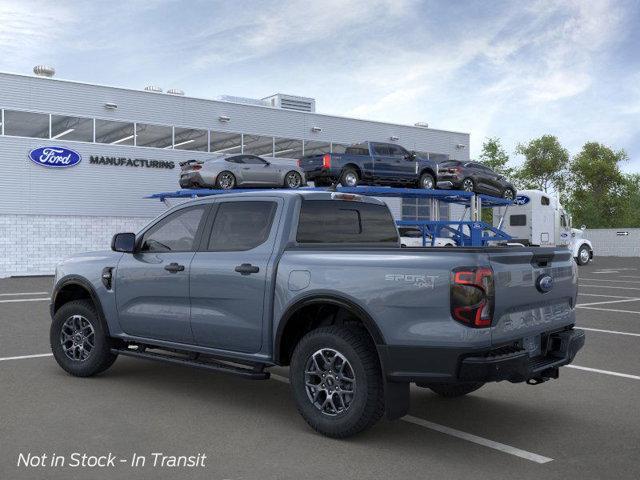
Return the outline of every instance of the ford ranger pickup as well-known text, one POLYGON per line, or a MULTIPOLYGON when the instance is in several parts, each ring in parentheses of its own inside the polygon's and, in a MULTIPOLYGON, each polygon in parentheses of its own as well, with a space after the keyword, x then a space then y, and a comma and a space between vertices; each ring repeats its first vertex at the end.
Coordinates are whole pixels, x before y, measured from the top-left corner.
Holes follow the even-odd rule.
POLYGON ((239 375, 249 379, 268 379, 271 366, 288 366, 291 391, 299 412, 313 429, 332 437, 347 437, 368 428, 384 415, 392 419, 405 415, 409 407, 409 387, 412 382, 445 397, 465 396, 490 382, 506 381, 536 384, 558 377, 559 367, 570 363, 584 343, 584 331, 574 328, 577 291, 576 267, 568 249, 531 247, 433 248, 402 248, 395 222, 386 204, 376 199, 342 192, 274 190, 224 194, 188 201, 166 212, 137 233, 116 233, 109 251, 79 254, 57 265, 51 303, 50 345, 57 363, 70 374, 83 378, 104 372, 121 355, 239 375))

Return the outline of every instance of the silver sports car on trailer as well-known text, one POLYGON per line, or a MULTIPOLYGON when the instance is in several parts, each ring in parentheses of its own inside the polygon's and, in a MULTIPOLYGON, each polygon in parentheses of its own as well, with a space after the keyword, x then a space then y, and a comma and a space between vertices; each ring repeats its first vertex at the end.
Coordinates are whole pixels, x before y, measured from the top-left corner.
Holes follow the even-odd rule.
POLYGON ((304 171, 299 167, 294 159, 271 158, 267 159, 255 155, 243 154, 235 154, 233 155, 221 155, 209 160, 191 160, 180 163, 181 168, 180 183, 180 188, 208 188, 231 189, 238 187, 281 187, 295 189, 306 185, 304 171))

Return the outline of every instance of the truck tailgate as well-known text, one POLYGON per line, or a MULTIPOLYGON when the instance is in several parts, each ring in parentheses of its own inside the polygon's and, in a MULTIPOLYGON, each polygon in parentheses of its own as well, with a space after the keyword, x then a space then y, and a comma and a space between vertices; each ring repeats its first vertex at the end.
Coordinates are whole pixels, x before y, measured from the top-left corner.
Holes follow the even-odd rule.
POLYGON ((494 272, 495 294, 495 309, 492 327, 492 344, 496 346, 509 343, 516 340, 534 356, 540 353, 541 338, 545 332, 555 331, 575 323, 575 304, 577 296, 577 282, 576 267, 570 251, 565 248, 513 248, 498 252, 489 252, 489 259, 494 272))

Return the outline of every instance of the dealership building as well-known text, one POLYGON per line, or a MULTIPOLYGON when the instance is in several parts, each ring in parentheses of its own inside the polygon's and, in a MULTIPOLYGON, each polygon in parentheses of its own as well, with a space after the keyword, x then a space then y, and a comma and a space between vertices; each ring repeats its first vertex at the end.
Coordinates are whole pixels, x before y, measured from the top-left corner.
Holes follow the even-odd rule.
MULTIPOLYGON (((283 163, 312 153, 343 152, 346 145, 363 141, 393 142, 439 160, 449 158, 464 160, 469 159, 469 134, 432 129, 423 124, 412 126, 377 122, 316 113, 314 99, 278 94, 262 99, 223 97, 214 100, 190 97, 177 89, 164 92, 155 86, 136 90, 55 79, 50 67, 35 67, 35 76, 0 73, 0 184, 2 192, 0 207, 0 276, 51 274, 57 261, 76 253, 107 248, 112 234, 121 231, 136 231, 167 207, 160 202, 143 198, 153 193, 178 190, 179 162, 191 159, 206 159, 217 153, 246 153, 283 158, 283 163), (32 160, 34 150, 41 159, 65 151, 66 166, 51 167, 32 160), (66 158, 68 150, 74 152, 73 159, 66 158)), ((407 219, 430 219, 433 215, 427 202, 393 199, 389 202, 395 216, 407 219)), ((445 207, 439 214, 442 219, 449 214, 445 207)))

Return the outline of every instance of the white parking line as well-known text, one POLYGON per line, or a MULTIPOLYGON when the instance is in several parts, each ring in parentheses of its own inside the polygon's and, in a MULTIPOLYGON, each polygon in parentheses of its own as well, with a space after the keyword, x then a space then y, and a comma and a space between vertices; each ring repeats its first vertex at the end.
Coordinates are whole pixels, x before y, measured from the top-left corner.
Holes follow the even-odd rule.
POLYGON ((640 291, 640 288, 636 287, 624 287, 620 286, 604 285, 582 284, 584 283, 580 282, 579 285, 580 288, 585 287, 606 288, 620 290, 636 290, 640 291))
MULTIPOLYGON (((523 450, 498 442, 432 422, 416 417, 409 415, 405 415, 400 420, 458 438, 480 445, 522 458, 533 462, 543 464, 554 460, 551 458, 547 457, 523 450)), ((271 374, 272 379, 285 383, 289 383, 289 379, 279 375, 271 374)))
POLYGON ((600 278, 580 277, 579 276, 579 280, 596 281, 604 282, 621 283, 630 284, 628 283, 635 284, 639 284, 640 282, 640 281, 626 280, 616 280, 600 278))
POLYGON ((4 357, 0 358, 0 361, 21 360, 24 359, 47 357, 54 355, 51 353, 46 353, 44 354, 24 355, 25 356, 4 357))
POLYGON ((626 299, 637 298, 635 297, 621 296, 611 295, 599 294, 583 293, 579 293, 579 296, 593 296, 598 297, 615 298, 626 299))
POLYGON ((640 311, 623 310, 619 309, 611 309, 596 307, 587 306, 583 306, 577 305, 576 308, 579 308, 593 310, 610 312, 621 313, 640 314, 640 311))
POLYGON ((48 301, 51 299, 48 297, 44 298, 40 298, 24 299, 16 299, 0 300, 0 303, 12 303, 25 302, 44 301, 48 301))
POLYGON ((598 332, 604 333, 615 334, 630 336, 636 336, 640 337, 640 333, 623 332, 617 331, 600 329, 583 327, 583 326, 578 327, 583 330, 598 332))
POLYGON ((575 365, 566 365, 566 367, 576 369, 592 372, 604 374, 614 376, 628 378, 636 380, 640 380, 640 376, 622 373, 604 370, 586 367, 575 365))
POLYGON ((17 296, 36 295, 46 295, 50 293, 51 292, 21 292, 17 293, 1 293, 0 296, 17 296))
POLYGON ((632 298, 634 297, 620 300, 612 300, 606 301, 596 302, 581 304, 577 304, 576 307, 582 307, 586 306, 597 305, 615 303, 631 302, 640 300, 640 298, 632 298))
POLYGON ((547 457, 523 450, 501 443, 497 442, 465 432, 415 417, 410 415, 405 415, 401 420, 461 439, 484 446, 537 463, 542 464, 553 461, 552 458, 547 457))

